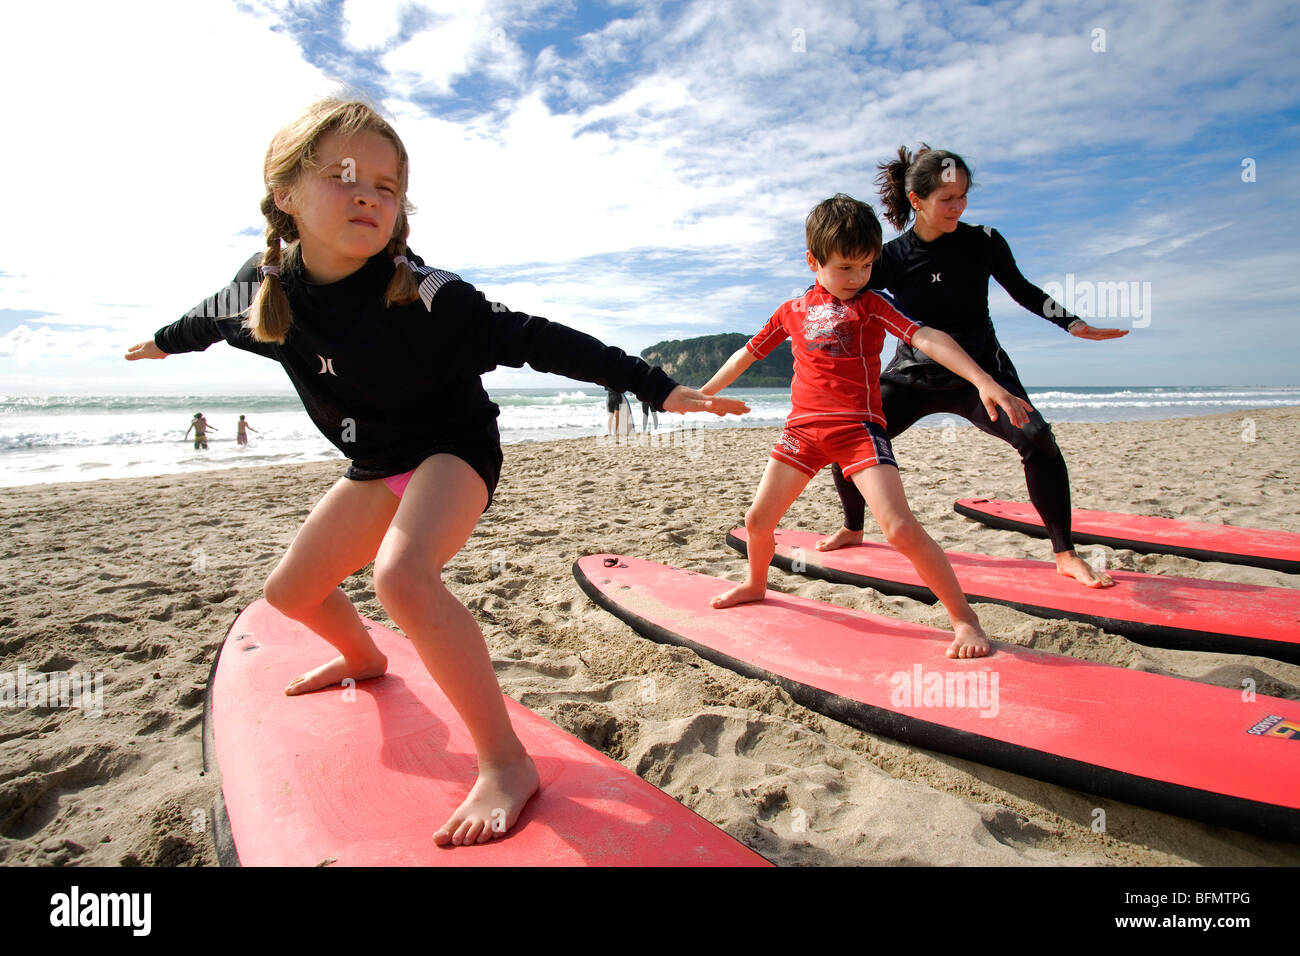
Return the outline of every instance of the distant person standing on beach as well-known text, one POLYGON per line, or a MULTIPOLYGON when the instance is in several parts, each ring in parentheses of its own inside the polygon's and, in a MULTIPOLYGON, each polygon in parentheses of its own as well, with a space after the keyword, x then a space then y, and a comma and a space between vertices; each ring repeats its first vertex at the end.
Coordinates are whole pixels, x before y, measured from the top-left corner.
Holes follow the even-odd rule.
MULTIPOLYGON (((885 245, 873 266, 867 289, 889 289, 898 308, 916 321, 949 333, 999 385, 1021 399, 1029 399, 1014 367, 997 340, 988 309, 988 280, 994 277, 1020 305, 1082 339, 1101 340, 1125 336, 1128 330, 1096 328, 1069 312, 1022 276, 1003 237, 994 228, 959 222, 972 180, 968 165, 956 154, 923 146, 914 154, 900 146, 897 160, 880 164, 877 179, 888 222, 901 230, 915 214, 915 226, 885 245)), ((980 429, 1013 445, 1022 457, 1029 496, 1049 532, 1058 572, 1092 588, 1113 586, 1110 576, 1094 570, 1073 550, 1068 470, 1048 424, 1036 409, 1023 429, 1014 427, 1004 414, 991 421, 975 388, 914 347, 902 341, 880 380, 882 408, 891 440, 927 414, 950 413, 964 417, 980 429)), ((823 552, 862 542, 865 500, 836 464, 832 473, 844 512, 844 526, 816 546, 823 552)))
POLYGON ((246 421, 244 415, 240 415, 237 425, 237 434, 236 438, 238 446, 247 446, 248 442, 247 432, 251 431, 255 433, 258 431, 251 427, 246 421))
POLYGON ((195 451, 201 449, 207 450, 208 446, 206 432, 209 427, 214 431, 219 430, 214 427, 209 425, 206 419, 201 412, 195 414, 191 424, 184 437, 187 439, 192 428, 195 432, 194 447, 195 451))
POLYGON ((618 422, 623 406, 623 397, 622 393, 607 387, 607 409, 608 413, 607 432, 608 437, 616 438, 618 434, 618 422))

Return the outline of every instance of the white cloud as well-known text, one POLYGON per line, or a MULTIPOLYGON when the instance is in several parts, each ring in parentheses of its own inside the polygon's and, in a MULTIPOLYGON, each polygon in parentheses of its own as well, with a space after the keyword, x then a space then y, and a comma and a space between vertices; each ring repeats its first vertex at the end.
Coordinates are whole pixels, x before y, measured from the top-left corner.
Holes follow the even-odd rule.
POLYGON ((379 49, 387 45, 397 34, 401 25, 403 13, 417 6, 408 0, 347 0, 343 5, 343 41, 354 50, 368 50, 379 49))
MULTIPOLYGON (((904 142, 954 147, 974 162, 985 221, 1022 223, 1017 251, 1080 271, 1105 261, 1141 263, 1164 282, 1206 268, 1200 256, 1240 233, 1220 226, 1235 214, 1227 201, 1212 215, 1191 214, 1205 191, 1180 196, 1171 212, 1132 199, 1134 184, 1167 186, 1207 156, 1199 136, 1212 128, 1233 131, 1296 103, 1295 18, 1281 24, 1268 4, 1065 6, 1019 2, 941 10, 928 5, 784 2, 617 8, 618 17, 574 43, 528 54, 521 29, 564 16, 562 3, 414 4, 346 3, 337 35, 346 47, 390 69, 387 105, 412 155, 413 247, 435 265, 488 277, 484 288, 516 308, 562 317, 597 334, 665 335, 752 325, 801 277, 802 220, 813 203, 839 189, 873 201, 874 164, 904 142), (445 114, 424 104, 464 80, 499 95, 491 102, 457 100, 445 114), (1128 167, 1125 181, 1102 180, 1091 157, 1130 153, 1162 163, 1128 167), (767 276, 750 297, 716 292, 757 276, 767 276), (1107 28, 1107 52, 1091 51, 1091 29, 1107 28), (422 25, 396 47, 403 23, 422 25), (794 50, 792 31, 802 29, 806 50, 794 50)), ((259 222, 261 156, 273 131, 307 101, 333 88, 330 78, 306 63, 291 32, 269 29, 290 7, 264 3, 253 16, 221 1, 183 5, 87 6, 70 25, 29 4, 8 11, 0 77, 11 91, 41 80, 40 96, 7 96, 0 119, 24 147, 32 186, 10 193, 0 248, 0 308, 53 311, 50 321, 119 326, 128 345, 224 283, 262 239, 236 233, 259 222)), ((1240 268, 1267 285, 1268 253, 1255 249, 1240 268)), ((1201 288, 1200 306, 1229 298, 1222 286, 1201 288)), ((311 17, 311 8, 295 3, 292 17, 311 17)))
POLYGON ((56 7, 22 4, 6 10, 6 48, 0 59, 0 82, 7 91, 28 90, 39 80, 34 95, 7 95, 0 109, 0 122, 22 152, 7 150, 9 174, 19 173, 23 187, 6 191, 5 230, 0 235, 0 308, 50 310, 70 322, 102 321, 117 311, 99 303, 151 304, 149 330, 180 313, 224 282, 260 243, 260 237, 232 240, 240 228, 260 227, 261 161, 274 129, 309 101, 331 89, 327 79, 301 61, 293 40, 223 2, 200 0, 190 3, 85 4, 69 19, 56 7))
MULTIPOLYGON (((458 2, 407 4, 410 8, 424 10, 428 19, 427 25, 407 41, 388 52, 382 59, 384 67, 392 73, 394 86, 408 96, 447 95, 456 81, 474 70, 506 83, 517 83, 526 68, 525 58, 518 46, 507 34, 506 25, 511 23, 513 11, 510 6, 492 2, 468 3, 458 2)), ((359 3, 357 7, 368 12, 369 3, 359 3)))

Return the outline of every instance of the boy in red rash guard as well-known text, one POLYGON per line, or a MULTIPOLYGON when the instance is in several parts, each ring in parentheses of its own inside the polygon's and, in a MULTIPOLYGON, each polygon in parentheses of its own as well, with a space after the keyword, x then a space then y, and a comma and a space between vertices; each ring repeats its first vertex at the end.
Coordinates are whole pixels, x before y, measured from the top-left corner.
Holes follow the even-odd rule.
POLYGON ((872 263, 881 250, 882 230, 870 206, 840 193, 816 206, 806 221, 807 263, 818 279, 811 291, 780 306, 763 329, 729 359, 700 391, 715 395, 789 336, 793 347, 792 411, 771 457, 745 521, 748 537, 748 576, 746 582, 713 599, 715 609, 764 599, 768 565, 775 551, 775 528, 809 481, 825 465, 836 462, 860 490, 890 545, 905 555, 947 610, 955 635, 946 656, 966 658, 985 656, 989 649, 988 639, 964 596, 945 554, 923 529, 910 510, 885 429, 879 394, 880 353, 887 330, 974 384, 991 418, 1001 409, 1017 428, 1025 423, 1032 408, 996 383, 947 333, 914 322, 897 310, 886 296, 873 292, 854 298, 869 282, 872 263))

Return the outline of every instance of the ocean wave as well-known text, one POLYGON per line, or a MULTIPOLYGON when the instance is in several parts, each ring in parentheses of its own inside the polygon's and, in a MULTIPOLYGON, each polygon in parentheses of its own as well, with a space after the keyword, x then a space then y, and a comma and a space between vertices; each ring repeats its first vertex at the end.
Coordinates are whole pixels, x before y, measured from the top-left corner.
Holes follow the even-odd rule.
POLYGON ((0 396, 0 415, 65 414, 99 414, 162 413, 189 414, 201 410, 206 414, 219 413, 247 414, 302 410, 301 401, 295 393, 271 393, 250 395, 10 395, 0 396))
POLYGON ((1111 404, 1120 405, 1138 404, 1130 399, 1158 398, 1162 400, 1174 400, 1184 396, 1190 399, 1274 397, 1287 404, 1300 402, 1300 389, 1280 388, 1269 389, 1241 390, 1169 389, 1124 390, 1110 391, 1056 390, 1041 391, 1034 389, 1026 389, 1030 397, 1035 402, 1046 400, 1089 400, 1093 401, 1108 400, 1111 404))
POLYGON ((1283 399, 1267 400, 1182 399, 1174 399, 1155 401, 1133 401, 1118 403, 1107 401, 1043 401, 1040 396, 1030 395, 1035 407, 1042 408, 1088 408, 1118 410, 1126 408, 1218 407, 1245 407, 1249 408, 1294 406, 1300 404, 1300 400, 1287 400, 1283 399))

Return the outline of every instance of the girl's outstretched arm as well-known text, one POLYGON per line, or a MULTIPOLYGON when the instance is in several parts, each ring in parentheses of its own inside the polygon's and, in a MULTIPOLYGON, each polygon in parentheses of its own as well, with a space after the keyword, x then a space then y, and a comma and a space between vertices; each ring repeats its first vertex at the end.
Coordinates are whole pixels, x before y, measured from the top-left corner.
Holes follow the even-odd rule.
POLYGON ((462 351, 450 350, 443 360, 451 370, 470 369, 481 375, 500 365, 522 367, 525 363, 538 371, 558 374, 578 380, 590 382, 621 392, 631 391, 658 411, 707 411, 717 414, 741 414, 749 410, 742 402, 732 399, 718 399, 679 385, 658 367, 653 367, 637 356, 631 356, 587 334, 539 316, 512 311, 497 303, 489 303, 480 291, 458 277, 441 284, 428 304, 429 311, 458 323, 466 333, 460 341, 462 351), (673 408, 667 404, 675 396, 673 408))
POLYGON ((137 344, 130 347, 124 356, 126 360, 131 361, 143 359, 165 359, 169 353, 162 351, 152 339, 137 344))
POLYGON ((721 416, 727 414, 745 414, 751 410, 743 401, 731 398, 720 398, 701 390, 678 385, 664 401, 664 411, 678 413, 701 411, 709 412, 721 416))
MULTIPOLYGON (((165 354, 203 351, 213 344, 224 340, 232 346, 273 359, 278 359, 273 345, 255 341, 243 325, 243 317, 253 302, 260 280, 257 267, 261 255, 255 255, 246 262, 227 286, 193 307, 178 320, 158 330, 154 337, 153 347, 165 354)), ((158 357, 148 349, 148 343, 142 343, 127 353, 127 360, 158 357), (144 354, 133 354, 143 347, 144 354)))

